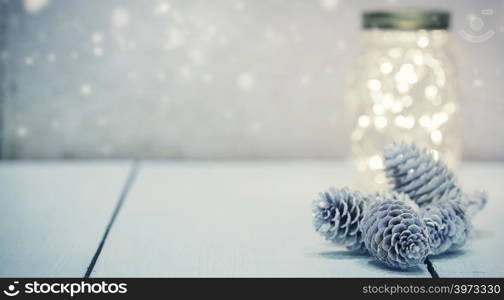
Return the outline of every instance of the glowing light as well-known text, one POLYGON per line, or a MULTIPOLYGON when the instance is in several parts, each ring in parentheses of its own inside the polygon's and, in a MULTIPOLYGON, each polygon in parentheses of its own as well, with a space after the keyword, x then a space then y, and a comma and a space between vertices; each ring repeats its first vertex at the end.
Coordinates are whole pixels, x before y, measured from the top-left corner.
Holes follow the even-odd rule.
POLYGON ((33 65, 34 61, 33 57, 29 56, 28 56, 26 57, 25 57, 24 61, 27 66, 31 66, 33 65))
POLYGON ((415 73, 415 69, 413 65, 408 63, 409 64, 404 64, 400 67, 400 71, 395 75, 395 80, 402 84, 408 83, 409 84, 413 84, 417 82, 418 78, 417 74, 415 73))
POLYGON ((170 11, 171 8, 169 4, 165 2, 161 2, 155 7, 154 12, 155 15, 163 15, 170 11))
POLYGON ((428 115, 422 115, 419 119, 419 123, 422 127, 429 128, 431 123, 430 118, 428 115))
POLYGON ((257 120, 253 122, 251 127, 251 131, 255 133, 256 133, 262 130, 264 126, 262 122, 257 120))
POLYGON ((416 74, 412 73, 408 76, 407 81, 408 79, 408 83, 413 84, 417 82, 418 80, 418 76, 416 74))
POLYGON ((417 43, 418 47, 422 48, 426 48, 429 44, 430 42, 428 37, 424 36, 423 36, 419 38, 418 37, 417 43))
POLYGON ((48 0, 24 0, 23 3, 24 8, 26 11, 27 12, 31 14, 35 14, 39 12, 45 8, 51 2, 48 0))
POLYGON ((414 63, 419 66, 424 65, 425 63, 425 59, 423 55, 419 54, 418 54, 413 57, 413 59, 414 63))
POLYGON ((337 7, 339 1, 337 0, 320 0, 320 4, 323 8, 327 10, 331 10, 337 7))
POLYGON ((396 116, 394 120, 394 121, 396 125, 396 126, 400 127, 404 126, 402 125, 404 121, 404 118, 406 118, 402 115, 398 115, 400 116, 396 116))
POLYGON ((47 57, 48 62, 52 62, 51 63, 56 61, 56 55, 53 53, 49 53, 47 56, 47 57))
POLYGON ((437 150, 431 149, 431 151, 430 151, 432 156, 435 161, 439 160, 439 152, 437 150))
POLYGON ((381 89, 381 84, 379 80, 373 79, 368 81, 368 85, 367 85, 369 89, 373 91, 377 91, 381 89))
POLYGON ((448 103, 444 106, 443 110, 448 114, 453 114, 456 110, 456 106, 454 102, 452 101, 448 103))
POLYGON ((385 110, 384 106, 380 104, 374 104, 373 106, 373 110, 374 114, 379 115, 380 115, 384 114, 385 110))
POLYGON ((448 120, 448 117, 446 113, 442 112, 440 113, 435 113, 432 118, 432 120, 436 127, 438 127, 443 124, 448 120))
POLYGON ((393 67, 391 63, 389 62, 385 62, 380 65, 380 69, 383 74, 389 74, 393 69, 393 67))
POLYGON ((358 161, 357 163, 357 167, 358 171, 362 172, 366 170, 367 169, 367 165, 365 161, 358 161))
POLYGON ((86 83, 81 85, 80 91, 82 95, 90 95, 92 92, 92 86, 89 84, 86 83))
POLYGON ((386 118, 383 116, 376 116, 374 120, 374 125, 376 128, 377 129, 382 129, 386 127, 388 123, 387 118, 386 118))
POLYGON ((442 140, 442 134, 440 130, 435 130, 431 132, 430 136, 433 143, 437 145, 441 144, 442 140))
POLYGON ((354 141, 358 141, 362 139, 363 135, 363 131, 358 128, 352 133, 351 138, 354 141))
POLYGON ((414 127, 415 123, 415 119, 412 115, 408 115, 404 120, 404 122, 403 126, 408 129, 410 129, 414 127))
POLYGON ((403 64, 400 68, 400 72, 407 73, 413 73, 415 69, 413 65, 409 63, 405 64, 403 64))
POLYGON ((388 93, 382 96, 382 102, 385 108, 387 108, 391 106, 394 101, 394 98, 392 94, 388 93))
POLYGON ((426 87, 424 92, 426 97, 431 100, 436 98, 438 93, 438 89, 437 87, 433 85, 430 85, 426 87))
POLYGON ((398 127, 402 127, 408 129, 410 129, 414 127, 415 123, 415 119, 414 117, 410 115, 406 117, 402 115, 400 115, 395 118, 395 123, 398 127))
POLYGON ((201 65, 205 63, 205 56, 203 52, 199 49, 194 48, 189 51, 189 57, 192 62, 197 65, 201 65))
POLYGON ((361 115, 358 119, 358 125, 363 128, 365 128, 369 126, 370 124, 370 120, 369 116, 363 115, 361 115))
POLYGON ((97 46, 93 48, 93 54, 96 56, 102 56, 104 52, 103 50, 104 49, 98 46, 97 46))
POLYGON ((413 98, 411 96, 407 95, 401 98, 403 103, 405 107, 408 107, 412 105, 413 103, 413 98))
POLYGON ((16 131, 16 132, 19 138, 20 137, 24 137, 28 134, 28 130, 24 127, 18 127, 16 131))
POLYGON ((398 101, 394 101, 391 106, 391 109, 390 110, 394 113, 398 113, 402 111, 403 109, 403 105, 402 103, 398 101))
POLYGON ((311 76, 309 75, 303 75, 301 78, 301 85, 307 87, 307 86, 311 86, 312 82, 311 76))
POLYGON ((186 41, 186 38, 184 32, 176 28, 173 28, 169 30, 168 35, 168 41, 165 45, 165 49, 168 50, 172 49, 172 48, 184 45, 186 41))
POLYGON ((398 92, 402 94, 404 94, 408 92, 410 88, 410 85, 408 83, 402 82, 400 83, 398 83, 396 89, 397 87, 398 92))
POLYGON ((402 56, 402 52, 403 52, 401 48, 392 48, 388 50, 388 55, 392 58, 398 58, 402 56))
POLYGON ((239 89, 243 91, 249 91, 253 89, 255 82, 255 78, 253 74, 249 73, 243 73, 239 75, 236 80, 236 84, 239 89))
POLYGON ((156 76, 159 81, 163 81, 166 80, 166 74, 163 72, 159 72, 156 76))
POLYGON ((442 69, 438 68, 436 68, 435 71, 436 77, 437 75, 436 81, 437 85, 441 87, 445 85, 446 81, 445 73, 442 69))
POLYGON ((383 168, 383 162, 380 156, 378 155, 374 155, 369 159, 369 163, 368 165, 370 169, 374 170, 378 170, 383 168))
POLYGON ((112 23, 115 28, 120 29, 126 27, 130 22, 130 16, 129 11, 125 9, 120 7, 119 8, 115 8, 112 12, 112 23))
POLYGON ((98 32, 94 33, 93 33, 91 37, 92 42, 97 44, 102 42, 103 40, 103 34, 98 32))

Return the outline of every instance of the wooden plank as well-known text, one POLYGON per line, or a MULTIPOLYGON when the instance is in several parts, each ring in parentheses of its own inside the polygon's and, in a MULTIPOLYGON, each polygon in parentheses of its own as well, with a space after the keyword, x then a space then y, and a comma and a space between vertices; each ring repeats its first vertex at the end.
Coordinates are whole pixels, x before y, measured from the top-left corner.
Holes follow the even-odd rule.
POLYGON ((341 186, 350 183, 351 175, 347 166, 340 162, 266 162, 182 163, 166 162, 144 163, 137 179, 112 230, 96 266, 93 276, 100 277, 130 276, 151 277, 229 277, 399 277, 403 276, 430 277, 424 266, 405 272, 399 272, 385 268, 368 256, 354 255, 323 240, 312 230, 311 201, 316 197, 318 192, 332 185, 341 186))
POLYGON ((0 166, 0 201, 1 205, 0 216, 0 277, 82 277, 100 241, 127 177, 131 163, 127 162, 70 162, 2 162, 0 166))
POLYGON ((432 261, 436 269, 441 277, 504 277, 504 256, 502 255, 504 247, 504 188, 503 184, 504 180, 504 164, 500 163, 465 163, 458 173, 460 182, 466 191, 470 192, 479 188, 484 188, 489 194, 489 200, 485 209, 476 215, 472 220, 473 226, 470 238, 465 246, 460 250, 453 253, 433 257, 432 261))

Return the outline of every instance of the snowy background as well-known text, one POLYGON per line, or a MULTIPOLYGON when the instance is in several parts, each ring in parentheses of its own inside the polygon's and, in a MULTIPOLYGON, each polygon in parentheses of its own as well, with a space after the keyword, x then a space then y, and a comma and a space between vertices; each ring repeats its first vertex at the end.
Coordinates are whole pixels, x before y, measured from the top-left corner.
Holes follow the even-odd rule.
POLYGON ((359 47, 360 13, 366 9, 415 5, 440 7, 452 11, 453 53, 459 71, 461 103, 464 119, 464 158, 469 159, 504 159, 504 58, 504 0, 389 1, 285 0, 170 0, 166 1, 102 0, 0 0, 0 120, 1 158, 6 159, 112 158, 135 157, 160 158, 341 158, 348 154, 350 129, 346 123, 343 96, 344 78, 355 62, 359 47), (477 34, 492 30, 493 36, 485 43, 470 43, 457 33, 463 30, 477 34), (476 17, 484 21, 480 27, 470 27, 470 21, 476 17))

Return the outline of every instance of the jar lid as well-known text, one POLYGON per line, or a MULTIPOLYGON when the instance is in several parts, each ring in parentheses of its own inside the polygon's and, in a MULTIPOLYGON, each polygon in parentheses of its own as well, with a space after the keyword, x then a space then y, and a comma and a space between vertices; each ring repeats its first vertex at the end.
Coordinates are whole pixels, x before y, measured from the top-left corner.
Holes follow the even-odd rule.
POLYGON ((363 13, 363 28, 368 29, 378 28, 378 29, 401 30, 444 30, 449 29, 450 13, 445 11, 431 11, 409 9, 405 10, 381 11, 371 11, 363 13))

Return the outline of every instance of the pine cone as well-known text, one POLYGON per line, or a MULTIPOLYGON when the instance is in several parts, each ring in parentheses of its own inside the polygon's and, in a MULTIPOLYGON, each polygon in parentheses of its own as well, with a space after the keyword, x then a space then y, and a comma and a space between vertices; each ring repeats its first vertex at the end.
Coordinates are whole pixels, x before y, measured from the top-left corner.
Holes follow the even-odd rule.
POLYGON ((386 265, 393 268, 405 269, 423 263, 430 251, 429 238, 427 228, 425 224, 413 208, 408 202, 413 204, 405 194, 392 193, 379 196, 367 207, 360 225, 366 247, 371 254, 386 265))
POLYGON ((359 224, 362 218, 364 208, 368 199, 361 193, 357 191, 350 191, 347 187, 340 189, 329 188, 329 190, 319 194, 319 199, 315 200, 312 207, 313 215, 313 222, 315 230, 325 237, 325 239, 337 244, 344 245, 350 250, 360 252, 366 252, 362 239, 362 235, 359 229, 359 224))
POLYGON ((422 208, 420 214, 427 226, 431 245, 431 251, 433 255, 437 255, 447 251, 451 251, 460 248, 465 244, 470 228, 470 219, 465 210, 465 206, 462 202, 451 199, 444 199, 438 202, 433 203, 422 208))
POLYGON ((475 215, 478 212, 482 210, 485 206, 487 202, 488 195, 486 191, 482 190, 478 190, 469 195, 464 195, 464 204, 466 208, 466 212, 471 216, 475 215))
POLYGON ((390 180, 393 185, 396 192, 405 193, 415 202, 420 206, 425 205, 443 198, 458 199, 462 197, 462 193, 456 181, 454 174, 440 161, 435 161, 429 153, 424 149, 420 149, 414 144, 409 145, 404 143, 395 143, 384 149, 384 162, 386 175, 390 180))

